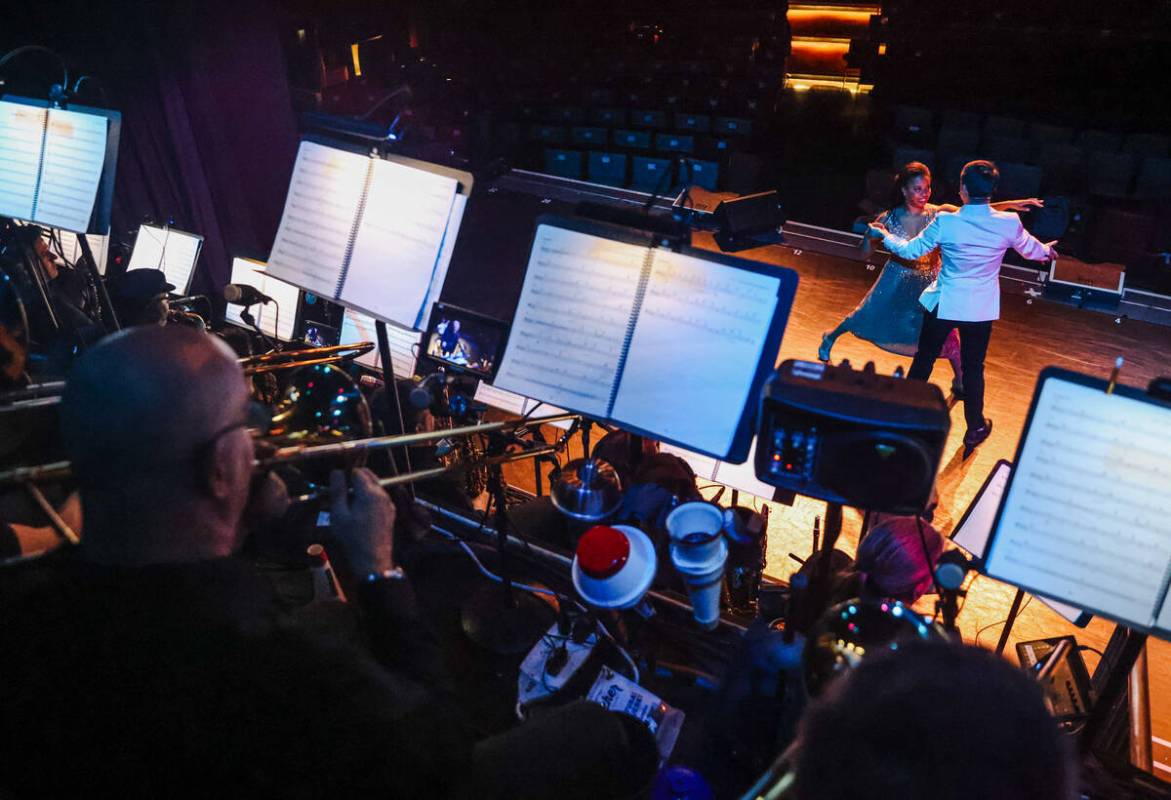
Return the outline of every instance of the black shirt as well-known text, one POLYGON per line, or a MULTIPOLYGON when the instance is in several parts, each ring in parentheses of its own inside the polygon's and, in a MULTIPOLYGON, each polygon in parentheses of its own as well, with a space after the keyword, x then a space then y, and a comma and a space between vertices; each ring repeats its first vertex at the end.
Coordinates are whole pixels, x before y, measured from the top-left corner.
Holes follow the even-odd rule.
POLYGON ((356 650, 309 637, 283 620, 266 585, 241 561, 230 559, 140 568, 98 567, 67 553, 49 557, 8 583, 0 618, 0 787, 23 797, 101 795, 138 796, 182 795, 273 797, 440 795, 456 779, 467 756, 467 740, 455 717, 424 685, 436 656, 416 612, 409 584, 384 582, 362 591, 374 649, 383 666, 356 650))

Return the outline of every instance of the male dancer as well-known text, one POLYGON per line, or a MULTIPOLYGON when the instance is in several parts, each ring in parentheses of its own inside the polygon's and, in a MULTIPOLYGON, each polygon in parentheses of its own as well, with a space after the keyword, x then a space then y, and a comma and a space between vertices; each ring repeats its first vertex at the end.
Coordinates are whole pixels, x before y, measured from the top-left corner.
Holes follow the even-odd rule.
POLYGON ((963 205, 956 213, 940 213, 919 235, 908 241, 894 235, 877 222, 870 225, 870 236, 883 239, 884 246, 893 254, 911 261, 939 246, 943 262, 938 277, 919 297, 925 313, 917 351, 907 377, 927 381, 951 329, 960 330, 966 432, 964 437, 965 457, 991 434, 992 420, 983 416, 984 384, 984 363, 993 323, 999 316, 999 274, 1004 254, 1011 247, 1027 260, 1050 261, 1056 259, 1055 242, 1043 244, 1025 230, 1017 214, 993 210, 989 204, 999 177, 997 167, 990 161, 971 161, 962 169, 960 195, 963 205))

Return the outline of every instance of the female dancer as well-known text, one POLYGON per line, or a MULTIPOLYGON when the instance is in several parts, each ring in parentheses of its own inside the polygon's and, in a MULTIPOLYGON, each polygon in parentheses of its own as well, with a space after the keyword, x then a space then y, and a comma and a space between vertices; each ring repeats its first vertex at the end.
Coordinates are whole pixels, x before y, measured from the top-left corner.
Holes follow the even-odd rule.
MULTIPOLYGON (((847 331, 890 352, 910 357, 916 353, 923 314, 918 297, 938 274, 941 259, 938 249, 911 263, 891 254, 878 279, 856 308, 832 330, 824 333, 818 353, 819 360, 828 362, 836 339, 847 331)), ((927 166, 918 162, 910 162, 901 169, 895 178, 889 210, 880 214, 876 220, 903 238, 912 239, 941 211, 952 212, 958 210, 955 206, 930 204, 931 174, 927 166)), ((957 331, 952 331, 940 355, 948 359, 954 372, 953 393, 958 399, 962 391, 959 341, 957 331)), ((1042 205, 1038 199, 996 202, 992 206, 999 210, 1021 210, 1042 205)), ((862 252, 869 256, 871 241, 867 235, 861 245, 862 252)))

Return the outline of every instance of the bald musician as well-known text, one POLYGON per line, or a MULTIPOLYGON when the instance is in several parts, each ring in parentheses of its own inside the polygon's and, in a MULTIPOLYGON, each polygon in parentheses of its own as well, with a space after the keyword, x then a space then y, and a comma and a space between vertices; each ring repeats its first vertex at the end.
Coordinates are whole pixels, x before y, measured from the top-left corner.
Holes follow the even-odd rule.
POLYGON ((0 612, 0 795, 31 796, 204 796, 437 795, 458 775, 457 765, 469 756, 461 728, 446 716, 425 683, 437 663, 435 647, 416 611, 409 581, 393 561, 394 506, 368 471, 355 471, 349 500, 343 475, 334 474, 333 545, 362 583, 359 599, 380 664, 366 653, 310 638, 284 620, 268 587, 237 554, 244 540, 242 518, 249 503, 254 453, 247 426, 249 397, 241 369, 226 344, 193 328, 133 328, 105 339, 79 359, 60 404, 64 441, 81 489, 85 523, 79 548, 43 559, 40 579, 0 612))

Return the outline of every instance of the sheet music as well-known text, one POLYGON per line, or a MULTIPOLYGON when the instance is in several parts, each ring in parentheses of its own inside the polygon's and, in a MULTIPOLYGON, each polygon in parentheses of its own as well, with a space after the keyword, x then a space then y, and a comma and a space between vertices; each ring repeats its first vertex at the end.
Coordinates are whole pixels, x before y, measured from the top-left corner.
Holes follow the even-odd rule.
POLYGON ((1043 385, 986 566, 989 574, 1012 584, 1097 611, 1145 629, 1156 621, 1156 604, 1164 589, 1171 556, 1171 476, 1171 413, 1163 407, 1050 377, 1043 385))
POLYGON ((32 220, 33 206, 37 188, 38 172, 47 116, 47 109, 20 103, 0 101, 0 216, 10 217, 23 220, 32 220))
POLYGON ((106 153, 107 120, 104 116, 50 108, 38 197, 34 210, 34 222, 83 233, 89 224, 97 194, 106 153))
MULTIPOLYGON (((519 417, 531 414, 532 418, 566 413, 564 409, 492 386, 485 381, 479 381, 473 400, 519 417)), ((549 423, 550 425, 564 430, 569 428, 571 422, 566 420, 549 423)))
MULTIPOLYGON (((997 511, 1011 472, 1011 465, 999 462, 983 490, 974 503, 961 526, 952 533, 951 540, 975 558, 983 558, 992 529, 997 511)), ((1081 609, 1037 594, 1037 599, 1071 622, 1075 622, 1084 615, 1081 609)))
POLYGON ((455 194, 448 229, 444 237, 437 267, 423 302, 418 321, 414 327, 422 332, 428 329, 430 316, 435 302, 440 298, 455 247, 467 200, 467 195, 455 194))
POLYGON ((494 408, 507 412, 516 416, 523 416, 527 406, 531 403, 530 399, 518 394, 492 386, 485 381, 480 381, 474 395, 474 400, 494 408))
POLYGON ((130 258, 127 269, 158 269, 163 271, 167 281, 175 286, 173 293, 179 295, 187 295, 202 242, 202 237, 174 229, 145 224, 140 226, 130 258))
POLYGON ((607 415, 610 394, 628 326, 646 252, 644 248, 543 224, 538 226, 508 344, 495 384, 499 387, 601 419, 607 415))
POLYGON ((369 157, 343 151, 310 142, 301 142, 281 220, 268 264, 269 274, 324 297, 334 298, 371 161, 369 157))
POLYGON ((344 304, 359 308, 377 317, 407 327, 415 326, 439 262, 440 252, 451 219, 457 184, 455 179, 390 161, 374 161, 374 172, 340 297, 344 304))
MULTIPOLYGON (((61 255, 67 262, 74 264, 84 255, 77 234, 63 229, 56 229, 54 233, 61 246, 61 255)), ((109 244, 109 236, 93 234, 86 234, 99 274, 105 275, 109 244)))
MULTIPOLYGON (((231 282, 250 285, 272 298, 276 302, 251 306, 250 310, 258 326, 267 336, 287 342, 292 340, 295 329, 301 289, 265 273, 265 263, 236 256, 233 260, 231 282)), ((228 303, 225 309, 225 320, 244 327, 252 328, 240 318, 244 307, 228 303)))
POLYGON ((762 353, 776 306, 780 279, 661 249, 657 250, 611 418, 708 453, 725 454, 730 450, 742 412, 751 400, 749 395, 760 360, 767 357, 770 367, 776 353, 762 353))
MULTIPOLYGON (((399 377, 413 376, 416 371, 416 350, 422 334, 393 324, 387 324, 388 345, 391 353, 392 365, 395 375, 399 377)), ((370 341, 377 344, 377 335, 373 318, 352 309, 347 308, 344 313, 339 342, 343 344, 350 344, 362 341, 370 341)), ((355 359, 358 363, 374 369, 381 369, 380 355, 377 346, 374 350, 355 359)))
POLYGON ((756 438, 754 437, 751 443, 747 459, 743 464, 733 464, 729 462, 721 461, 717 462, 714 478, 717 482, 724 485, 766 500, 772 500, 776 488, 758 479, 755 472, 755 460, 756 438))
POLYGON ((706 481, 714 481, 716 471, 720 462, 715 458, 667 443, 660 443, 660 451, 678 456, 688 463, 699 479, 706 481))

